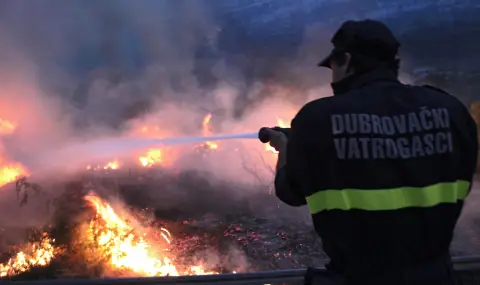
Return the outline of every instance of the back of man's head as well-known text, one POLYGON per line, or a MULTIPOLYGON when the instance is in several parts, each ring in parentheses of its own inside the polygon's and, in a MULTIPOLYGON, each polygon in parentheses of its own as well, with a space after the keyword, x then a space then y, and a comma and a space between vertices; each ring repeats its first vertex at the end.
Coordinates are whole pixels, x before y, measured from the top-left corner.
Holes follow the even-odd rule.
POLYGON ((399 60, 397 56, 400 44, 387 26, 381 22, 369 19, 357 21, 345 21, 331 39, 334 48, 330 54, 317 65, 330 68, 332 60, 337 62, 340 66, 346 52, 351 56, 349 67, 356 73, 362 72, 382 67, 398 72, 399 64, 399 60))

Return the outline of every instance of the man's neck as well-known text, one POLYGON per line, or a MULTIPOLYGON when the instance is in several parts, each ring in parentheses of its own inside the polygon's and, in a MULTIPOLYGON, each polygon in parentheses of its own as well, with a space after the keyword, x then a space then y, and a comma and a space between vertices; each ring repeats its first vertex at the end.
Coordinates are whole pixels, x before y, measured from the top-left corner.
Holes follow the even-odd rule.
POLYGON ((398 81, 396 73, 391 70, 381 68, 383 69, 377 69, 358 74, 355 73, 337 82, 331 84, 334 95, 342 94, 352 90, 357 89, 365 85, 375 81, 398 81))

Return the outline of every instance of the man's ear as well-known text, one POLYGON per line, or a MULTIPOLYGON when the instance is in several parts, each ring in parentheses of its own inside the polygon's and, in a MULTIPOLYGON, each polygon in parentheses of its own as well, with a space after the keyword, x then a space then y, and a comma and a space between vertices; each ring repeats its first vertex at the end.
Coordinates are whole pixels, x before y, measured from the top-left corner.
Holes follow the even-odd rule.
POLYGON ((345 61, 345 65, 348 66, 350 65, 351 60, 352 56, 351 54, 347 52, 347 53, 344 54, 345 61))
POLYGON ((346 53, 344 54, 345 62, 344 69, 347 76, 352 74, 354 71, 351 65, 350 65, 352 57, 351 53, 346 53))

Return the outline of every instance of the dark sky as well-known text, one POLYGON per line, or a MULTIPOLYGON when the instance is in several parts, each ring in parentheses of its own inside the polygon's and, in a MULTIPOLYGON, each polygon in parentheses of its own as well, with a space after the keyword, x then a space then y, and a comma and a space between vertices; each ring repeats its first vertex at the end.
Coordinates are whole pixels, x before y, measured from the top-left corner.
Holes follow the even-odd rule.
POLYGON ((99 65, 118 64, 123 68, 131 68, 146 65, 153 57, 146 46, 150 45, 142 34, 148 33, 150 38, 159 38, 185 45, 185 39, 175 39, 193 30, 194 23, 202 20, 217 28, 217 42, 208 45, 208 39, 202 40, 202 36, 207 38, 213 35, 202 35, 206 30, 196 30, 196 46, 189 46, 191 52, 201 57, 218 57, 241 53, 253 58, 276 58, 293 56, 303 41, 306 28, 316 25, 330 32, 318 35, 318 41, 328 41, 330 34, 343 20, 368 17, 385 20, 404 42, 404 53, 420 61, 417 65, 437 64, 448 67, 461 65, 458 60, 462 61, 475 55, 479 45, 474 39, 479 37, 480 8, 472 0, 442 1, 426 0, 422 1, 360 0, 327 1, 315 0, 256 0, 198 0, 194 2, 187 0, 119 0, 112 1, 74 0, 66 2, 55 0, 38 0, 34 2, 26 0, 6 0, 1 2, 0 22, 23 43, 34 48, 38 57, 52 57, 51 52, 55 51, 55 60, 70 69, 85 72, 99 65))
POLYGON ((90 112, 114 121, 118 114, 103 112, 105 106, 113 110, 115 104, 123 106, 147 106, 151 96, 165 96, 173 90, 175 100, 198 100, 198 96, 207 96, 219 82, 225 82, 235 87, 241 93, 240 97, 257 102, 259 95, 252 99, 251 88, 260 82, 282 84, 304 90, 327 84, 330 77, 315 66, 317 60, 329 52, 331 36, 342 22, 349 19, 373 18, 383 20, 392 28, 402 42, 403 69, 410 72, 416 69, 428 68, 468 73, 478 71, 480 42, 480 8, 475 1, 405 0, 401 1, 383 0, 198 0, 3 0, 0 4, 0 61, 5 69, 19 54, 41 72, 37 74, 43 87, 72 99, 82 109, 89 104, 90 112), (115 89, 115 97, 97 95, 94 101, 92 93, 99 85, 108 90, 115 89), (191 90, 197 83, 200 90, 191 90))

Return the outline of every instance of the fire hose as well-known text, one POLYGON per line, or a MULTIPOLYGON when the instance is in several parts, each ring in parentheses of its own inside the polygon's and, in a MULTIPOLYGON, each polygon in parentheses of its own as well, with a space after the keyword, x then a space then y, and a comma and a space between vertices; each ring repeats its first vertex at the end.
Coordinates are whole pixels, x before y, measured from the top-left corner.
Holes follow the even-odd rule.
MULTIPOLYGON (((22 285, 112 285, 116 284, 121 285, 146 284, 144 285, 165 284, 175 284, 179 285, 188 284, 199 284, 203 285, 212 284, 260 285, 271 284, 282 284, 287 285, 302 284, 306 271, 305 269, 290 269, 288 270, 281 270, 245 273, 209 275, 168 277, 125 278, 91 279, 68 279, 29 281, 15 281, 13 284, 22 285)), ((471 273, 480 275, 480 256, 467 256, 465 257, 454 257, 453 260, 455 269, 462 275, 471 274, 471 273)), ((250 134, 242 134, 238 135, 220 136, 204 138, 188 138, 189 142, 211 139, 255 138, 250 134)), ((262 143, 267 143, 271 141, 269 128, 264 127, 255 134, 262 143)), ((291 128, 282 128, 277 126, 270 129, 284 133, 288 137, 291 128)), ((186 139, 176 139, 175 143, 186 142, 186 139)), ((12 284, 7 281, 0 281, 0 283, 12 284)), ((322 268, 319 270, 326 270, 322 268)))
MULTIPOLYGON (((71 167, 76 167, 87 164, 91 158, 99 159, 120 156, 126 153, 148 148, 155 148, 172 145, 199 143, 210 141, 216 141, 238 139, 254 139, 258 138, 264 143, 270 142, 268 128, 263 128, 258 132, 195 137, 171 137, 159 139, 131 138, 111 138, 101 139, 69 145, 63 148, 57 149, 53 149, 30 159, 28 169, 47 169, 53 171, 59 169, 65 169, 65 165, 62 161, 68 159, 76 162, 76 165, 71 164, 71 167), (82 153, 84 158, 78 158, 78 153, 82 153)), ((271 129, 282 132, 288 136, 289 128, 272 127, 271 129)))

